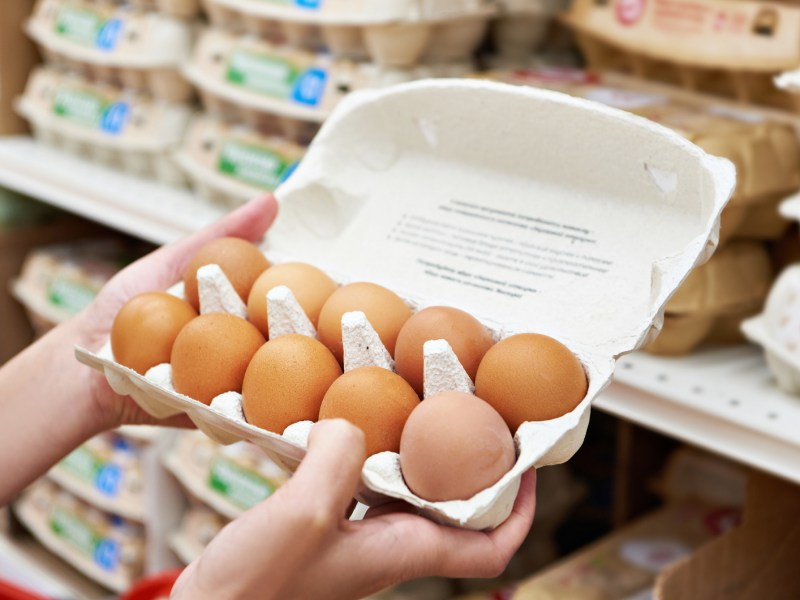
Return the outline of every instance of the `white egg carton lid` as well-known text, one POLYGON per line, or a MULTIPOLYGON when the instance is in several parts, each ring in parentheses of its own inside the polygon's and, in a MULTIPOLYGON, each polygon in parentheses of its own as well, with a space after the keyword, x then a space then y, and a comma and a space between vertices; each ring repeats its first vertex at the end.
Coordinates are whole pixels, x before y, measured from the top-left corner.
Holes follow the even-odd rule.
POLYGON ((198 41, 192 59, 184 69, 185 76, 203 92, 223 99, 241 108, 241 121, 248 121, 246 113, 250 111, 264 112, 306 121, 322 122, 341 99, 354 90, 385 87, 402 82, 431 77, 458 77, 470 73, 470 64, 429 65, 406 69, 383 67, 373 64, 334 59, 330 55, 314 53, 283 46, 277 46, 250 36, 241 36, 221 30, 206 29, 198 41))
POLYGON ((495 14, 495 5, 487 0, 461 0, 437 3, 402 0, 385 0, 381 2, 346 2, 331 0, 320 3, 316 11, 285 3, 265 2, 258 0, 204 0, 204 6, 212 24, 221 28, 246 32, 280 43, 312 50, 328 49, 334 56, 372 61, 377 64, 410 67, 421 63, 467 61, 484 38, 491 16, 495 14), (358 8, 354 4, 366 4, 358 8))
POLYGON ((96 5, 90 2, 78 0, 40 0, 24 28, 33 40, 48 50, 71 59, 97 65, 137 69, 146 69, 170 67, 176 68, 189 57, 193 41, 194 27, 190 24, 158 13, 107 5, 96 5))
MULTIPOLYGON (((394 290, 414 306, 451 305, 475 315, 500 337, 534 331, 558 338, 580 357, 589 378, 588 394, 574 410, 555 420, 523 423, 515 434, 518 456, 515 466, 495 484, 465 501, 429 502, 412 494, 403 481, 397 454, 386 452, 369 457, 362 472, 365 504, 400 497, 434 520, 471 529, 493 528, 509 516, 523 473, 530 468, 565 462, 580 448, 588 424, 590 404, 611 379, 617 356, 641 346, 661 325, 665 303, 694 266, 706 260, 716 245, 720 213, 735 186, 734 170, 730 162, 710 156, 674 132, 631 114, 559 93, 481 81, 440 79, 351 94, 327 121, 294 174, 276 193, 281 204, 280 216, 267 236, 267 255, 272 261, 303 260, 317 265, 340 281, 372 281, 394 290)), ((155 367, 144 377, 114 362, 108 345, 96 354, 77 348, 78 359, 103 371, 116 392, 130 394, 147 412, 162 417, 184 411, 206 433, 225 444, 242 439, 254 442, 279 464, 293 471, 305 453, 305 437, 311 424, 292 425, 283 437, 245 423, 230 391, 214 400, 214 409, 170 390, 168 364, 155 367)))
POLYGON ((17 111, 37 129, 46 130, 82 143, 129 152, 163 153, 176 147, 179 143, 193 110, 187 105, 171 103, 152 99, 145 95, 102 84, 91 83, 76 75, 63 73, 55 69, 40 66, 31 74, 23 94, 16 102, 17 111))
POLYGON ((492 16, 497 10, 494 0, 438 0, 434 2, 427 0, 346 0, 204 0, 204 4, 223 6, 230 9, 266 19, 318 25, 325 24, 344 26, 437 22, 478 15, 492 16))
POLYGON ((305 147, 280 137, 263 135, 243 125, 233 125, 208 114, 198 114, 189 125, 180 148, 176 155, 176 160, 196 189, 206 189, 213 195, 217 195, 234 203, 243 203, 267 191, 272 191, 290 174, 305 152, 305 147))

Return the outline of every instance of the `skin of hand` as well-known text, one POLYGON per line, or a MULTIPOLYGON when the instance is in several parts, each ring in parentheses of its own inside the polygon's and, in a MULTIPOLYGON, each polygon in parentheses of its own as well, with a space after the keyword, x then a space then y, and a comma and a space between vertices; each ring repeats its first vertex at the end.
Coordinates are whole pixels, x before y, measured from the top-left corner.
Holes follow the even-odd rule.
POLYGON ((7 503, 17 493, 77 446, 98 433, 125 424, 160 424, 177 426, 190 424, 185 415, 158 422, 139 408, 131 398, 115 395, 102 374, 77 362, 73 352, 76 345, 96 352, 108 339, 114 317, 123 304, 140 293, 167 288, 182 278, 184 269, 195 252, 204 244, 218 237, 233 236, 255 241, 260 240, 277 215, 277 205, 273 197, 266 196, 248 203, 207 228, 178 242, 167 245, 128 266, 111 279, 87 308, 65 323, 57 327, 0 368, 0 461, 0 505, 7 503))
POLYGON ((414 513, 409 506, 399 501, 369 510, 363 521, 348 521, 346 514, 357 488, 365 455, 363 432, 342 419, 319 422, 311 432, 308 453, 294 476, 273 495, 224 528, 212 541, 201 556, 188 566, 172 589, 171 600, 301 600, 341 600, 361 598, 400 581, 428 576, 461 577, 492 577, 500 575, 530 529, 535 509, 535 470, 525 473, 512 513, 504 523, 492 531, 480 532, 439 525, 414 513))

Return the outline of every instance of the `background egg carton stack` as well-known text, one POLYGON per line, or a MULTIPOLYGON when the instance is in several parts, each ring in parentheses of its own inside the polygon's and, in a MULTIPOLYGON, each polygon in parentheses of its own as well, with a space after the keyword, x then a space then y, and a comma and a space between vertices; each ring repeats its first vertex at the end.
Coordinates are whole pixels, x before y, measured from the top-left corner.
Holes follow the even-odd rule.
POLYGON ((480 76, 508 83, 548 88, 596 101, 638 114, 675 130, 711 154, 729 159, 736 165, 738 182, 734 195, 722 213, 719 248, 709 261, 692 272, 667 305, 661 334, 644 348, 651 353, 674 355, 687 354, 702 344, 730 344, 744 341, 738 324, 760 311, 776 274, 782 266, 771 255, 771 247, 786 234, 796 246, 796 232, 789 230, 790 221, 778 214, 778 205, 800 187, 800 142, 792 125, 772 120, 769 114, 751 106, 727 110, 699 96, 690 99, 661 89, 658 93, 598 73, 569 69, 491 71, 480 76))
POLYGON ((498 11, 490 0, 453 0, 437 4, 405 0, 376 3, 343 1, 274 3, 255 0, 203 0, 203 5, 212 26, 201 33, 192 57, 184 69, 185 75, 197 88, 207 113, 194 121, 177 157, 195 189, 204 197, 229 204, 241 202, 266 189, 271 190, 290 173, 321 124, 338 102, 351 91, 390 85, 419 78, 463 75, 472 68, 474 53, 483 40, 491 17, 498 11))
POLYGON ((191 11, 174 10, 164 13, 132 4, 105 2, 94 0, 38 0, 26 25, 27 34, 36 42, 47 64, 31 73, 26 90, 17 102, 18 112, 29 122, 36 137, 93 161, 122 169, 135 175, 156 179, 171 185, 185 185, 185 178, 171 156, 179 144, 191 114, 192 86, 180 76, 180 66, 189 57, 196 30, 196 23, 178 18, 191 11))

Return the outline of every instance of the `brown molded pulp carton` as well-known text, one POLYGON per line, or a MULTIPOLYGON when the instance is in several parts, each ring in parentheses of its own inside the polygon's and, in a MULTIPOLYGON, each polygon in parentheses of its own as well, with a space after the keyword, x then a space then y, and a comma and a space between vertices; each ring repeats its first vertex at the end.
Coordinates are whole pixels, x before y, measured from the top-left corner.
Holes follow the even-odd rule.
POLYGON ((744 101, 795 109, 798 105, 795 96, 776 87, 773 79, 778 73, 800 67, 800 8, 791 3, 764 2, 755 0, 612 0, 599 2, 595 0, 575 0, 563 20, 577 33, 577 39, 590 66, 594 69, 630 72, 640 77, 675 83, 687 88, 732 97, 744 101))
POLYGON ((74 70, 94 81, 100 81, 147 92, 155 97, 177 102, 190 100, 193 93, 192 86, 179 75, 179 67, 189 56, 193 41, 194 28, 189 24, 155 13, 109 5, 97 5, 89 1, 63 0, 39 0, 33 14, 26 24, 26 32, 38 45, 43 56, 48 63, 74 70))
MULTIPOLYGON (((411 495, 400 474, 398 455, 386 452, 370 457, 362 470, 366 503, 400 497, 441 522, 478 529, 496 526, 510 514, 522 474, 531 467, 565 462, 580 448, 588 424, 590 403, 611 379, 616 357, 645 343, 660 325, 666 301, 695 265, 706 260, 715 247, 718 218, 734 186, 734 170, 730 162, 709 156, 674 132, 627 113, 558 93, 483 81, 438 79, 349 95, 325 124, 292 177, 277 191, 282 213, 266 239, 267 256, 275 262, 298 260, 314 263, 340 282, 372 281, 394 290, 416 308, 442 303, 466 310, 488 325, 498 338, 521 332, 539 332, 558 338, 580 357, 589 379, 588 394, 574 410, 552 421, 523 423, 516 433, 518 461, 507 475, 469 500, 433 503, 411 495)), ((79 359, 103 371, 117 392, 131 395, 150 413, 161 417, 185 411, 209 436, 226 443, 244 439, 254 442, 278 463, 293 471, 305 453, 304 436, 284 437, 250 426, 230 411, 214 409, 170 390, 170 365, 159 365, 143 377, 114 362, 108 345, 94 353, 78 348, 79 359)), ((227 403, 238 394, 223 394, 227 403)))

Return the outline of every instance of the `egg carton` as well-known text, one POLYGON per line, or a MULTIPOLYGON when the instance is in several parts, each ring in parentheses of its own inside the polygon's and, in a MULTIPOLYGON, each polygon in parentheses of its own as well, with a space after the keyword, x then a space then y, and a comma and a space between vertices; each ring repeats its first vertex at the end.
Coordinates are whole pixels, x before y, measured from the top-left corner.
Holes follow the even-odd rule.
POLYGON ((501 4, 499 13, 492 21, 490 27, 490 34, 497 55, 496 59, 512 62, 523 63, 541 46, 556 16, 566 10, 569 5, 568 0, 504 0, 501 4))
POLYGON ((612 2, 596 2, 592 0, 575 0, 562 20, 575 31, 578 43, 591 69, 628 72, 642 78, 668 82, 691 90, 731 97, 742 102, 762 104, 796 111, 800 109, 797 97, 775 86, 774 77, 782 72, 800 67, 800 54, 796 45, 800 36, 800 7, 789 3, 765 3, 758 0, 700 0, 692 5, 692 10, 671 9, 669 0, 612 2))
POLYGON ((40 0, 26 24, 26 32, 37 44, 43 56, 48 63, 74 70, 90 80, 108 83, 146 92, 154 97, 176 102, 189 101, 193 95, 192 86, 179 75, 180 65, 188 59, 192 46, 194 29, 191 25, 158 14, 119 8, 110 5, 98 6, 88 1, 72 0, 40 0))
POLYGON ((398 83, 430 77, 458 77, 472 70, 468 64, 455 64, 399 69, 382 67, 373 64, 334 59, 330 56, 271 44, 266 41, 209 28, 201 36, 196 46, 192 60, 185 68, 185 75, 199 90, 204 106, 208 112, 236 122, 243 122, 259 131, 282 135, 299 143, 308 143, 316 133, 320 124, 341 99, 354 90, 389 86, 398 83))
POLYGON ((48 477, 73 494, 98 508, 138 522, 143 522, 145 517, 143 476, 141 465, 141 451, 137 445, 118 435, 110 433, 93 438, 73 451, 48 472, 48 477))
MULTIPOLYGON (((385 452, 371 456, 363 466, 361 500, 368 505, 394 498, 405 500, 438 522, 474 529, 492 528, 509 517, 524 471, 568 460, 581 445, 588 425, 590 404, 612 377, 616 357, 645 343, 658 327, 666 301, 694 266, 704 261, 714 249, 719 216, 734 186, 734 171, 730 162, 710 156, 673 132, 623 112, 558 93, 484 81, 438 79, 352 94, 328 120, 291 178, 276 191, 282 210, 266 241, 270 261, 301 260, 315 264, 340 282, 373 281, 394 290, 417 310, 433 304, 458 307, 477 317, 500 338, 519 332, 538 332, 557 338, 580 358, 588 378, 588 394, 573 411, 553 420, 523 423, 516 432, 517 463, 498 482, 467 500, 433 503, 413 495, 404 483, 397 453, 385 452)), ((79 360, 103 372, 116 392, 130 395, 149 413, 158 417, 184 412, 209 436, 222 443, 251 440, 276 462, 292 472, 304 457, 310 422, 291 425, 281 436, 243 422, 240 393, 226 392, 207 405, 173 392, 169 365, 158 365, 143 376, 114 362, 109 344, 95 352, 76 348, 79 360)), ((361 312, 344 315, 345 370, 368 364, 390 368, 392 360, 361 312)), ((447 389, 470 390, 470 381, 445 341, 432 340, 425 345, 426 373, 439 373, 425 384, 425 395, 447 389)), ((291 331, 312 336, 313 328, 287 290, 275 289, 267 297, 272 336, 291 331)), ((229 299, 228 313, 243 315, 243 307, 216 265, 200 269, 202 306, 222 306, 229 299)))
MULTIPOLYGON (((123 0, 128 4, 150 10, 156 10, 166 15, 183 19, 189 19, 198 16, 201 9, 200 0, 123 0)), ((92 0, 96 3, 103 3, 102 0, 92 0)))
POLYGON ((172 158, 172 153, 179 144, 192 112, 189 106, 153 100, 142 94, 123 90, 111 86, 91 83, 73 74, 66 74, 51 68, 38 68, 30 75, 24 94, 16 101, 16 110, 29 122, 35 138, 97 163, 120 169, 137 176, 157 179, 169 185, 186 185, 185 176, 172 158))
POLYGON ((231 446, 221 447, 200 432, 187 432, 179 436, 163 458, 164 465, 190 494, 229 519, 235 519, 248 509, 269 496, 287 480, 286 473, 254 447, 246 443, 235 443, 231 446))
POLYGON ((15 514, 39 541, 44 546, 84 574, 105 587, 120 593, 128 589, 136 579, 142 575, 144 560, 144 528, 120 517, 101 512, 71 495, 45 479, 40 479, 31 485, 14 505, 15 514))
POLYGON ((520 69, 479 73, 478 77, 519 85, 525 85, 560 91, 625 110, 670 128, 710 153, 734 162, 737 172, 737 187, 722 216, 720 235, 721 244, 733 239, 773 240, 781 237, 790 224, 778 214, 778 204, 800 187, 800 142, 794 126, 745 107, 730 110, 702 98, 688 99, 661 89, 657 91, 643 91, 636 86, 616 81, 607 82, 605 74, 566 68, 543 68, 539 69, 520 69))
POLYGON ((183 563, 188 565, 200 556, 210 542, 229 521, 216 512, 202 505, 193 505, 188 508, 182 518, 178 529, 169 536, 169 545, 183 563))
POLYGON ((798 337, 798 320, 800 313, 800 266, 787 267, 776 281, 770 293, 762 313, 741 323, 742 331, 747 338, 763 348, 768 367, 775 377, 778 387, 788 393, 796 396, 800 396, 800 337, 798 337))
POLYGON ((742 321, 760 311, 774 279, 770 257, 765 247, 758 242, 736 241, 718 250, 707 263, 693 271, 666 305, 664 325, 659 336, 645 347, 646 351, 657 354, 679 355, 690 352, 702 343, 743 343, 739 327, 742 321))
POLYGON ((275 136, 264 136, 243 125, 233 125, 209 115, 199 115, 194 118, 187 131, 176 159, 196 192, 205 199, 228 206, 240 205, 267 191, 273 191, 293 170, 305 151, 305 147, 275 136))
POLYGON ((379 3, 360 0, 328 0, 324 2, 302 1, 284 3, 255 0, 203 0, 204 7, 213 25, 240 33, 256 35, 279 45, 284 44, 313 51, 330 51, 335 57, 371 61, 378 65, 408 68, 421 64, 469 61, 473 53, 485 36, 489 21, 497 9, 491 0, 449 0, 435 3, 416 0, 385 0, 379 3))

